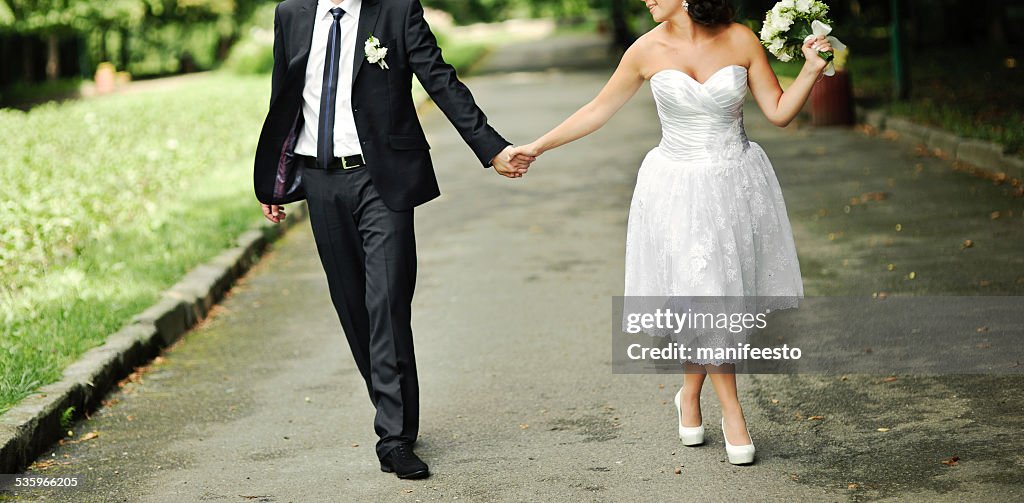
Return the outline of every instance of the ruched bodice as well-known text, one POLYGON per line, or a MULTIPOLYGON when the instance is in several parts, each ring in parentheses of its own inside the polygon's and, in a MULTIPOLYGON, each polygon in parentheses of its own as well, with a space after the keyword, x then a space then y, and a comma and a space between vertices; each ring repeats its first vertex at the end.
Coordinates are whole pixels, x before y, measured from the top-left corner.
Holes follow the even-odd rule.
POLYGON ((737 158, 749 145, 743 126, 742 108, 746 92, 747 68, 737 65, 731 65, 719 69, 702 84, 681 70, 669 69, 659 71, 651 77, 651 87, 657 106, 662 128, 662 138, 659 148, 665 156, 675 160, 696 161, 712 161, 731 160, 737 158))

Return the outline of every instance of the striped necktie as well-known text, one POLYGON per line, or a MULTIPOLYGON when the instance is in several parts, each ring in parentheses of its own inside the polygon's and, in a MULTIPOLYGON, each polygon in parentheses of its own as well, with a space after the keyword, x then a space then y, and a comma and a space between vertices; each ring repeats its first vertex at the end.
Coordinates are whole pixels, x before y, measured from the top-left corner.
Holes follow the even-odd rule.
POLYGON ((334 138, 335 108, 337 96, 341 36, 340 18, 346 13, 339 7, 329 10, 333 17, 333 22, 328 39, 320 104, 317 155, 317 161, 322 169, 326 169, 334 157, 334 138))

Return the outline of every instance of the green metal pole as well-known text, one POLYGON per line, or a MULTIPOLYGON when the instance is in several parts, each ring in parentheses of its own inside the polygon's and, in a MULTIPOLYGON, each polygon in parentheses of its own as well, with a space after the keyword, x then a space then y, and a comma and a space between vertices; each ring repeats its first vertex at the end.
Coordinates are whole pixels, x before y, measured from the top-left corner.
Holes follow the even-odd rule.
POLYGON ((891 10, 891 17, 890 34, 892 70, 893 80, 893 98, 897 101, 905 100, 909 94, 909 88, 907 80, 907 69, 905 55, 902 24, 901 0, 890 0, 891 10))

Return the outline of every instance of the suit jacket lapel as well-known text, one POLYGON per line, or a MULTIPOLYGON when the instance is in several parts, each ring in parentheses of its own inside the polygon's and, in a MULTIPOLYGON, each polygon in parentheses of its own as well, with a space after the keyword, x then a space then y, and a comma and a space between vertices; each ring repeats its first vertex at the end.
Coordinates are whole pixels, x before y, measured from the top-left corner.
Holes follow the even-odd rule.
POLYGON ((364 45, 366 40, 370 37, 376 25, 380 10, 380 0, 363 0, 363 4, 360 11, 358 29, 355 42, 356 46, 354 51, 352 81, 354 83, 362 66, 362 63, 365 57, 364 45))
POLYGON ((294 25, 294 31, 299 42, 299 49, 295 56, 289 61, 288 68, 288 74, 290 75, 297 70, 305 71, 306 63, 310 52, 317 4, 317 0, 305 0, 295 18, 294 25))

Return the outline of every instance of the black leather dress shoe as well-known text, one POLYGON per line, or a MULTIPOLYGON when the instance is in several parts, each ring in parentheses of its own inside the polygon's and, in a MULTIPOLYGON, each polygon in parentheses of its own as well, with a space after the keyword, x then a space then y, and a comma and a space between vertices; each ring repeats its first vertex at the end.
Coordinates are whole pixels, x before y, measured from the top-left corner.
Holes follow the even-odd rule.
POLYGON ((398 478, 403 479, 420 479, 428 477, 430 475, 428 466, 413 451, 411 445, 407 444, 399 444, 388 453, 381 461, 381 471, 388 473, 395 473, 398 478))

